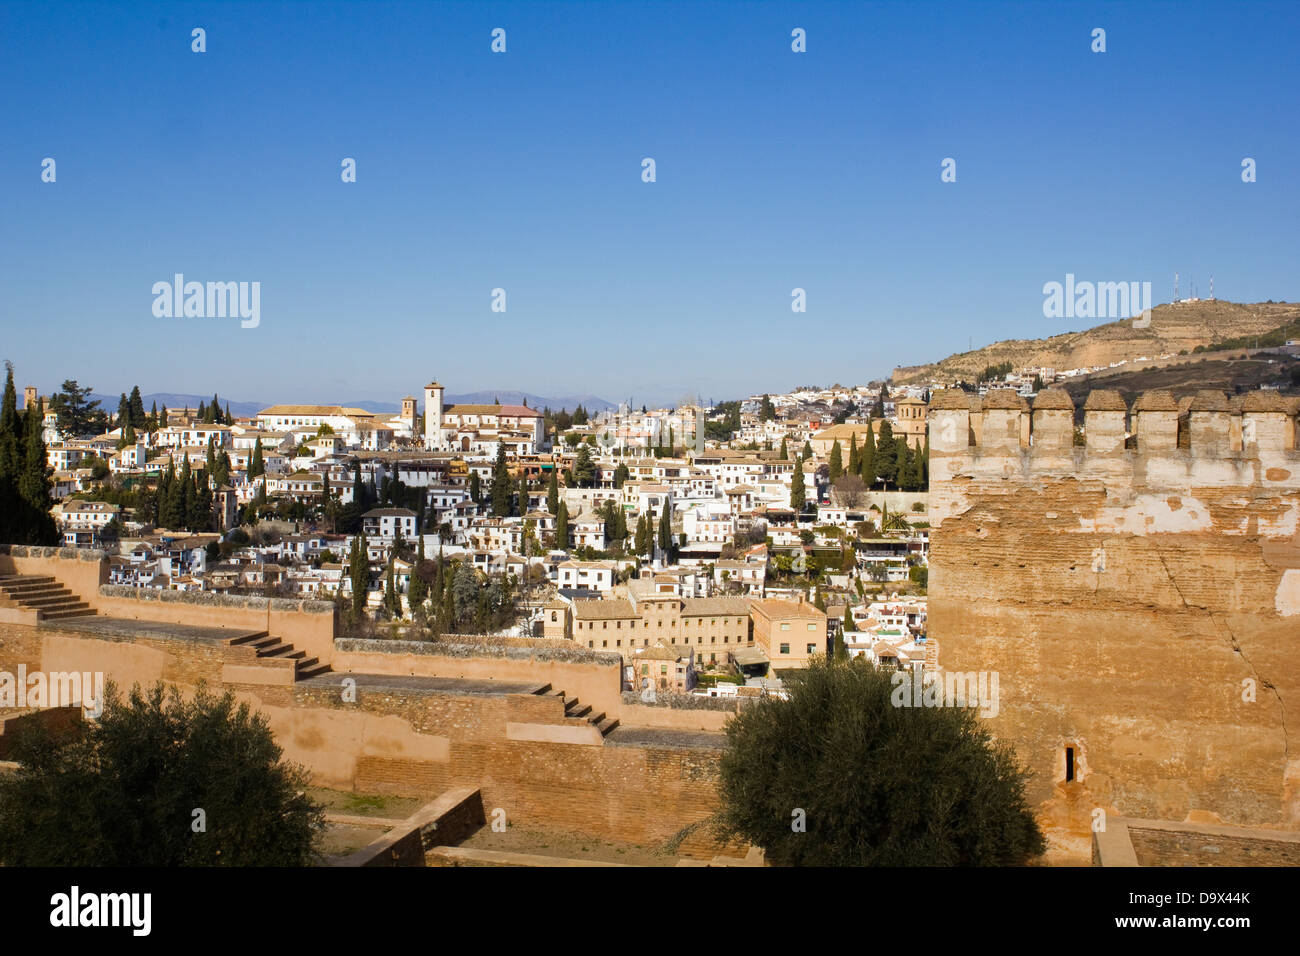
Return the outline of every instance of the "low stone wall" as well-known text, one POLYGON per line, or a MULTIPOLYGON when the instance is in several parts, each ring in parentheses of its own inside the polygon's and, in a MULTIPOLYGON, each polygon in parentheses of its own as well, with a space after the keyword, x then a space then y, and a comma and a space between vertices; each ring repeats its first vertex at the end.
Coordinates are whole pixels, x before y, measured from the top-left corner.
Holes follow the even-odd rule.
POLYGON ((439 846, 454 846, 465 839, 486 822, 480 792, 472 788, 460 788, 444 794, 365 847, 333 865, 344 867, 380 867, 425 866, 425 852, 439 846))
POLYGON ((624 691, 622 695, 621 724, 628 727, 722 732, 730 718, 745 704, 740 698, 718 698, 685 694, 657 694, 654 701, 643 701, 640 691, 624 691))
POLYGON ((1105 833, 1094 834, 1093 866, 1121 866, 1205 866, 1228 867, 1251 866, 1300 866, 1300 833, 1285 831, 1207 824, 1153 820, 1111 818, 1105 833))
POLYGON ((331 602, 214 594, 207 592, 183 592, 115 585, 103 585, 97 589, 94 605, 99 613, 118 618, 147 620, 196 626, 238 628, 263 630, 326 664, 333 658, 336 627, 336 608, 331 602))
POLYGON ((576 648, 541 645, 522 647, 490 644, 478 645, 363 639, 339 639, 335 643, 332 665, 335 671, 381 674, 495 680, 509 682, 549 683, 554 691, 563 691, 570 700, 576 698, 611 716, 621 717, 621 658, 617 655, 576 648))

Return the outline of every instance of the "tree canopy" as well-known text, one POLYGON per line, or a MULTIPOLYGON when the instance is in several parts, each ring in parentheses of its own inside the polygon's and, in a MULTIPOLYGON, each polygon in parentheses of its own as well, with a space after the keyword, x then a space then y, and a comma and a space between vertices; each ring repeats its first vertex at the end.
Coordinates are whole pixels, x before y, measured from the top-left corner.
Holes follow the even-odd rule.
POLYGON ((1043 852, 1045 841, 1024 796, 1025 774, 1008 745, 995 743, 972 709, 952 706, 895 707, 893 673, 860 659, 848 662, 818 660, 788 680, 789 700, 765 698, 740 712, 727 726, 728 748, 721 760, 719 828, 764 848, 770 861, 781 865, 884 866, 1010 865, 1023 863, 1043 852))
POLYGON ((84 724, 68 737, 56 737, 38 725, 16 736, 13 754, 20 768, 0 778, 0 863, 6 866, 304 866, 319 860, 319 837, 324 828, 323 809, 306 798, 307 774, 301 767, 281 761, 282 750, 274 741, 265 717, 236 702, 232 692, 216 698, 201 687, 189 701, 160 682, 147 692, 135 687, 125 702, 111 685, 105 689, 104 712, 96 722, 84 724))

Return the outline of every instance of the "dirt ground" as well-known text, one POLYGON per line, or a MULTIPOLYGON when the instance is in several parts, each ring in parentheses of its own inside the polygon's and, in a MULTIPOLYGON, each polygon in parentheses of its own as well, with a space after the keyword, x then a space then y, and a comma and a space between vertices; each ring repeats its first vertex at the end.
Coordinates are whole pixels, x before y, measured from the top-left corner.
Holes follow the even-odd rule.
POLYGON ((571 834, 509 826, 503 831, 494 833, 489 823, 459 845, 471 848, 526 853, 580 860, 586 860, 642 866, 674 866, 677 858, 654 848, 627 844, 612 844, 593 837, 576 836, 571 834))

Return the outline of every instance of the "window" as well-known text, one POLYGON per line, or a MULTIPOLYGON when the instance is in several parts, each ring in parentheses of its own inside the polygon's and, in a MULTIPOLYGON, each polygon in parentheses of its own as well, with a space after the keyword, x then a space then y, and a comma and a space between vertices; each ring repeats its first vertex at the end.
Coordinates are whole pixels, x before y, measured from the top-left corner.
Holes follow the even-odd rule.
POLYGON ((667 670, 668 670, 666 665, 661 665, 661 674, 667 674, 667 670))
POLYGON ((783 623, 779 626, 781 631, 790 631, 790 623, 783 623))
POLYGON ((809 623, 807 626, 807 630, 811 632, 816 631, 816 623, 809 623))
POLYGON ((1066 782, 1072 782, 1075 778, 1075 756, 1073 747, 1065 747, 1065 778, 1066 782))
POLYGON ((816 644, 806 644, 806 653, 810 655, 814 654, 816 651, 816 644))
POLYGON ((779 654, 790 654, 789 648, 791 646, 787 643, 783 643, 779 645, 779 654))

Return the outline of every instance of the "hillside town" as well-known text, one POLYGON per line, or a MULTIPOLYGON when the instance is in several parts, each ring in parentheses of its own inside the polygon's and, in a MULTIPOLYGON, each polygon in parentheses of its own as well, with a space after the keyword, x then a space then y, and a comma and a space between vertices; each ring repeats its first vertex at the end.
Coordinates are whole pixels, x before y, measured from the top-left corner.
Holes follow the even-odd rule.
POLYGON ((903 666, 926 657, 926 592, 928 553, 926 387, 809 387, 707 406, 702 401, 661 408, 537 409, 525 405, 448 403, 435 380, 389 415, 346 406, 277 404, 245 418, 232 415, 217 396, 194 407, 145 409, 138 387, 109 415, 74 380, 50 397, 25 388, 22 407, 40 410, 47 467, 53 473, 51 513, 64 546, 108 551, 111 584, 149 589, 334 600, 346 634, 414 640, 545 640, 621 654, 627 688, 653 693, 781 693, 781 674, 832 653, 903 666))

